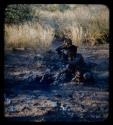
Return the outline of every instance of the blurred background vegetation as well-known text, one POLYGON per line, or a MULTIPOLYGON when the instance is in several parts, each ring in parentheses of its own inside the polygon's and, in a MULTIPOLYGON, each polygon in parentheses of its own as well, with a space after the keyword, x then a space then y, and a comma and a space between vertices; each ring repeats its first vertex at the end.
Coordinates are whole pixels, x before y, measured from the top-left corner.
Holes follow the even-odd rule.
POLYGON ((45 4, 11 4, 6 7, 5 12, 5 39, 6 47, 26 47, 39 48, 43 48, 46 50, 49 48, 54 38, 60 38, 64 36, 69 38, 72 39, 73 43, 79 46, 85 44, 92 45, 92 46, 108 42, 109 34, 109 9, 104 5, 92 5, 88 4, 84 5, 80 4, 45 4))

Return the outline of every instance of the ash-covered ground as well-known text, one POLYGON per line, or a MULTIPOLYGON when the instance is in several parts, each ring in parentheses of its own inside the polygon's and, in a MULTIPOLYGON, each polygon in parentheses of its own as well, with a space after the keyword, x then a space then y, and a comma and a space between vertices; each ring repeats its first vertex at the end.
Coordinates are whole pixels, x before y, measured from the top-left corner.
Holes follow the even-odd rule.
POLYGON ((49 70, 54 76, 65 66, 58 56, 55 52, 55 48, 61 43, 57 41, 55 44, 55 41, 50 51, 45 54, 41 54, 37 52, 34 53, 31 49, 24 50, 19 51, 5 50, 5 69, 4 73, 5 79, 5 87, 4 96, 5 100, 4 104, 5 116, 8 120, 15 121, 48 122, 61 122, 59 121, 68 122, 85 122, 83 121, 89 122, 102 121, 108 118, 109 112, 109 83, 108 81, 109 73, 108 69, 109 65, 109 45, 107 44, 91 47, 78 47, 78 53, 81 53, 84 58, 85 62, 90 65, 91 64, 95 64, 90 67, 93 74, 95 78, 95 83, 82 84, 78 85, 74 82, 58 82, 57 84, 53 84, 52 85, 53 81, 47 81, 47 84, 40 84, 39 82, 41 77, 45 72, 49 70))

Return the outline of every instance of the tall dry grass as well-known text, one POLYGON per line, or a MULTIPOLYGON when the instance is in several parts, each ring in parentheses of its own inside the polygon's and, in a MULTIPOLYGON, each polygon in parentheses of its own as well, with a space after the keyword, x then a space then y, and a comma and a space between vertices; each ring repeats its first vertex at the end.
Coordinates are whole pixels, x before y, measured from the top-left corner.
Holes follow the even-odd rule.
POLYGON ((54 29, 47 25, 46 27, 46 24, 43 28, 39 23, 32 24, 34 23, 26 23, 23 25, 5 25, 5 39, 6 47, 16 48, 17 47, 24 47, 28 48, 30 47, 35 49, 36 48, 47 50, 49 48, 54 37, 54 29))
MULTIPOLYGON (((109 33, 109 10, 106 6, 102 5, 91 5, 87 6, 83 5, 79 5, 76 9, 72 10, 67 10, 63 12, 58 11, 58 10, 54 12, 45 11, 41 10, 40 13, 40 22, 45 22, 49 25, 55 29, 55 34, 62 37, 62 35, 64 35, 71 38, 74 44, 80 45, 84 43, 89 43, 90 45, 94 45, 99 42, 98 41, 98 40, 102 41, 104 44, 106 41, 106 37, 109 33)), ((36 15, 38 14, 36 13, 35 13, 36 15)))
POLYGON ((100 39, 104 44, 106 42, 106 38, 105 36, 109 35, 109 10, 106 6, 102 5, 87 5, 89 6, 83 5, 76 5, 75 9, 66 10, 62 12, 58 10, 52 12, 52 11, 43 10, 33 6, 33 14, 34 18, 33 18, 32 22, 27 23, 27 22, 22 25, 5 25, 5 38, 6 46, 9 47, 28 47, 39 48, 43 48, 47 49, 50 46, 53 39, 55 35, 60 37, 64 36, 63 35, 72 39, 73 43, 74 44, 79 45, 77 46, 84 44, 82 43, 87 43, 91 45, 95 45, 100 39))

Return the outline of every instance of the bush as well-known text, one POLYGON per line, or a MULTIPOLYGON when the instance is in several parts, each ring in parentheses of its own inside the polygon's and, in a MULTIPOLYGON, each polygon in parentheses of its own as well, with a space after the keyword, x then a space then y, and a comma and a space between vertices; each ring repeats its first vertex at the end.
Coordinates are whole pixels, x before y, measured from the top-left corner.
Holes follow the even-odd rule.
MULTIPOLYGON (((78 45, 82 45, 87 43, 88 45, 92 45, 104 43, 108 42, 109 32, 109 11, 107 7, 103 5, 75 5, 71 6, 66 4, 52 4, 54 5, 49 4, 45 5, 46 4, 32 4, 28 5, 24 4, 20 4, 16 5, 9 5, 6 9, 6 23, 12 24, 12 26, 10 25, 6 25, 5 30, 5 39, 7 43, 7 46, 19 46, 23 47, 30 43, 28 42, 35 41, 41 41, 44 47, 44 43, 47 46, 46 41, 50 43, 52 42, 54 36, 58 38, 62 38, 64 36, 69 37, 73 42, 73 44, 78 45)), ((34 45, 41 42, 32 42, 32 46, 30 47, 36 46, 34 45)))
POLYGON ((33 16, 31 13, 32 9, 31 10, 30 6, 23 4, 15 4, 13 5, 8 5, 6 9, 5 10, 5 23, 10 24, 12 23, 17 24, 22 23, 26 21, 31 21, 33 16))

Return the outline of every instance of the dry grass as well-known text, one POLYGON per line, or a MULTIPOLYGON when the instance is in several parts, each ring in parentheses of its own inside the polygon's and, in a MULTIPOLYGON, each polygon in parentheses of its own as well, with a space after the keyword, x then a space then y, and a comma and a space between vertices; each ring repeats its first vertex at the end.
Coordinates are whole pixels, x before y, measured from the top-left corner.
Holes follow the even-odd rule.
POLYGON ((48 26, 42 27, 39 23, 35 24, 30 23, 30 24, 27 23, 23 25, 15 25, 9 26, 11 25, 5 25, 5 36, 6 46, 9 47, 14 47, 12 48, 19 47, 30 47, 35 49, 36 48, 42 49, 43 47, 46 51, 49 48, 54 37, 54 29, 48 26))
POLYGON ((5 25, 5 36, 6 46, 9 47, 26 47, 43 48, 48 49, 53 39, 55 34, 61 38, 63 34, 64 35, 71 38, 74 44, 78 45, 82 45, 84 42, 89 43, 92 45, 96 44, 98 39, 100 39, 104 43, 106 40, 105 35, 109 35, 109 11, 107 7, 103 5, 91 5, 87 6, 83 5, 76 5, 76 9, 68 10, 63 11, 65 12, 61 12, 58 10, 54 11, 54 12, 42 10, 37 8, 38 7, 33 7, 33 16, 35 17, 33 21, 22 25, 5 25), (38 18, 38 23, 36 20, 35 22, 37 16, 38 18))

